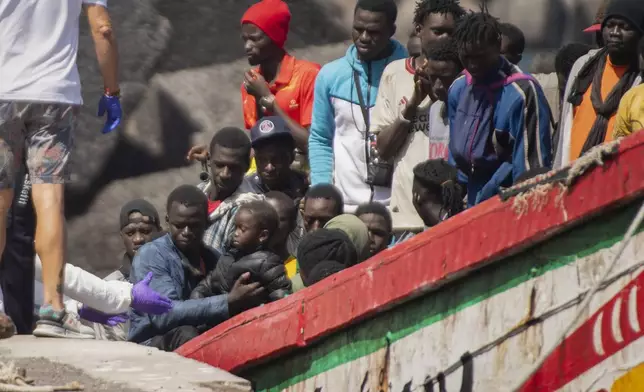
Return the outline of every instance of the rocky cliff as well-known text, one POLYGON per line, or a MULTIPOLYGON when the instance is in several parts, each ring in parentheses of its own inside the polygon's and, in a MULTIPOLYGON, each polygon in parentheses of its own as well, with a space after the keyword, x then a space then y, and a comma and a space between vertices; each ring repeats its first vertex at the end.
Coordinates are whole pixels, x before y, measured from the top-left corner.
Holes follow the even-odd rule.
MULTIPOLYGON (((197 182, 200 169, 185 162, 185 154, 191 145, 198 142, 207 142, 216 130, 227 125, 242 125, 239 86, 242 74, 247 67, 239 34, 238 22, 245 9, 255 1, 248 0, 191 1, 165 0, 139 0, 132 2, 114 1, 109 5, 119 43, 125 124, 119 131, 106 135, 100 134, 101 121, 95 117, 96 104, 102 85, 86 24, 82 26, 79 60, 85 103, 80 119, 73 159, 74 180, 67 188, 66 210, 69 224, 69 262, 103 274, 117 265, 122 246, 118 233, 118 213, 123 203, 132 198, 145 197, 156 205, 163 217, 165 199, 169 191, 180 184, 197 182)), ((515 23, 525 30, 530 45, 535 48, 557 48, 565 40, 576 39, 593 17, 597 0, 489 0, 490 10, 503 19, 515 23)), ((322 63, 341 56, 346 49, 354 3, 341 0, 290 0, 289 4, 293 15, 287 47, 297 56, 322 63)), ((397 36, 404 41, 411 30, 414 0, 401 0, 397 36)))

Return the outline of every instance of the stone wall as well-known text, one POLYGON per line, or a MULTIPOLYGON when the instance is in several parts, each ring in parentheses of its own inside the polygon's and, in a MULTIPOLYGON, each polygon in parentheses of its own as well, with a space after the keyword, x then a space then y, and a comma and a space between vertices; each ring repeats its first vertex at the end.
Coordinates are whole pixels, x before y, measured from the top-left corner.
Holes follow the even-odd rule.
MULTIPOLYGON (((103 274, 117 265, 122 246, 118 233, 118 213, 123 203, 132 198, 145 197, 156 205, 163 217, 167 192, 182 183, 197 183, 199 168, 184 161, 187 150, 194 143, 207 142, 216 130, 225 126, 242 124, 239 85, 243 73, 248 67, 239 35, 238 22, 245 9, 254 2, 250 0, 188 1, 164 0, 139 0, 132 2, 113 1, 110 5, 119 44, 125 124, 119 131, 106 135, 100 134, 101 121, 94 116, 102 85, 86 23, 82 27, 79 58, 85 104, 82 112, 73 156, 74 180, 68 187, 66 209, 69 225, 69 262, 103 274)), ((589 25, 598 0, 489 0, 491 12, 522 27, 532 47, 543 49, 559 47, 564 40, 579 39, 581 29, 589 25)), ((343 55, 348 43, 354 2, 343 0, 290 0, 293 17, 287 47, 299 57, 324 63, 343 55)), ((414 0, 401 0, 397 37, 405 42, 410 31, 414 0)))

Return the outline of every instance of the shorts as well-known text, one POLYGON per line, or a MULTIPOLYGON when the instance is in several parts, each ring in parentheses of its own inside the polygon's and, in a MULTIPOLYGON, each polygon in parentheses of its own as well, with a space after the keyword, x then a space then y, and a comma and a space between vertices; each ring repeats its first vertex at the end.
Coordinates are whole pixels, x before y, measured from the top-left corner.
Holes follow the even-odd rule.
POLYGON ((64 104, 37 103, 0 101, 0 189, 12 189, 21 165, 26 164, 32 184, 60 184, 69 179, 68 164, 73 143, 73 133, 75 126, 79 106, 64 104))

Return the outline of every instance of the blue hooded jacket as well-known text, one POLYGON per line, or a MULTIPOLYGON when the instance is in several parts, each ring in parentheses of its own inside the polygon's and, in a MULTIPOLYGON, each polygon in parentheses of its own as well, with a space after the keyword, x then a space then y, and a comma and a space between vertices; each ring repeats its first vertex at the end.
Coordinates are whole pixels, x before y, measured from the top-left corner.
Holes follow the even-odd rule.
POLYGON ((468 208, 496 195, 501 187, 510 187, 522 173, 529 170, 544 167, 550 168, 552 164, 551 135, 551 113, 548 103, 541 87, 531 75, 526 74, 503 58, 501 58, 499 68, 489 76, 475 81, 466 72, 455 81, 450 88, 448 99, 448 111, 450 126, 449 162, 459 169, 459 180, 467 185, 468 208))
POLYGON ((367 169, 365 124, 358 98, 353 72, 358 72, 360 87, 365 103, 369 110, 375 105, 378 88, 383 71, 388 64, 408 56, 405 47, 395 40, 390 40, 394 50, 390 56, 382 60, 363 62, 358 59, 355 44, 349 47, 345 56, 323 66, 315 82, 313 111, 309 142, 309 156, 311 172, 311 184, 332 183, 339 188, 344 198, 345 206, 353 207, 372 200, 388 203, 391 192, 391 188, 371 187, 366 183, 367 169))

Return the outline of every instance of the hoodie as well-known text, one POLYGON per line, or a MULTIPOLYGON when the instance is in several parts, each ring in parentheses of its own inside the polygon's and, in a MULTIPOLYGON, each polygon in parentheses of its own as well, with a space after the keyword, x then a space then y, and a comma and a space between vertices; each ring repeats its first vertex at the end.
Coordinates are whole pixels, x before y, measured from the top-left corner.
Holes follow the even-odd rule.
POLYGON ((356 46, 351 45, 343 58, 338 59, 322 67, 315 84, 313 110, 309 141, 309 158, 311 170, 311 185, 322 183, 333 183, 342 193, 345 204, 345 212, 352 212, 360 204, 372 201, 388 204, 391 194, 391 188, 372 187, 365 182, 367 177, 367 160, 368 136, 365 131, 365 123, 360 106, 353 75, 354 71, 358 73, 362 95, 369 110, 375 105, 379 83, 384 70, 389 63, 407 57, 407 52, 404 46, 394 40, 390 40, 394 48, 391 55, 385 59, 368 62, 358 60, 356 46))

